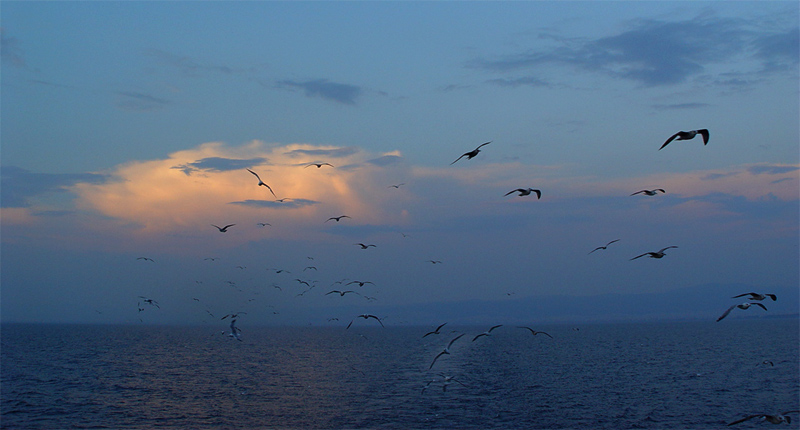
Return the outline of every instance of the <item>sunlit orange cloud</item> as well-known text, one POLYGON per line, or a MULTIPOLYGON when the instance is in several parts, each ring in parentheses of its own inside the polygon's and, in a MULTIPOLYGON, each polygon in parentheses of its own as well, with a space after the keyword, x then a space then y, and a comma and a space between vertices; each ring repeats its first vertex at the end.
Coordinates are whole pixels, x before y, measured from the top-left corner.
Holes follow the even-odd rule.
POLYGON ((346 220, 349 225, 402 223, 402 212, 382 205, 387 187, 402 168, 400 153, 371 154, 359 149, 301 144, 269 145, 257 140, 241 146, 230 146, 217 142, 203 144, 196 148, 172 153, 167 159, 131 162, 117 167, 110 173, 114 179, 102 184, 78 184, 72 189, 78 196, 77 205, 80 209, 95 211, 137 228, 131 230, 138 236, 187 235, 218 233, 212 225, 236 224, 225 237, 236 237, 237 230, 250 232, 237 237, 252 239, 256 223, 263 222, 273 225, 256 232, 267 237, 294 238, 310 237, 330 227, 334 222, 325 224, 327 218, 346 214, 353 218, 346 220), (247 168, 257 173, 274 191, 278 198, 288 198, 280 204, 266 187, 258 186, 258 180, 247 168), (311 162, 326 162, 335 166, 305 167, 311 162))

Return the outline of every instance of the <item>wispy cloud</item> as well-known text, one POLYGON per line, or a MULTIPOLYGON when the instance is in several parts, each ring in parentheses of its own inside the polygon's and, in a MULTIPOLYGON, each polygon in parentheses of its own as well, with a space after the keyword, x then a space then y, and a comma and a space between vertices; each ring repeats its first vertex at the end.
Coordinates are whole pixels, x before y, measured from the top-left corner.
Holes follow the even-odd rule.
POLYGON ((170 103, 168 100, 137 92, 118 92, 119 99, 116 104, 120 109, 135 111, 152 111, 161 109, 170 103))
POLYGON ((277 88, 301 89, 307 97, 317 97, 336 102, 349 105, 355 105, 359 97, 362 93, 362 88, 357 86, 346 84, 331 82, 325 79, 318 79, 302 82, 290 80, 284 80, 277 83, 277 88))
POLYGON ((697 109, 707 107, 711 105, 707 103, 692 102, 694 103, 688 103, 666 104, 660 104, 652 105, 653 108, 659 110, 680 110, 697 109))
POLYGON ((524 86, 533 87, 548 87, 551 85, 549 83, 541 79, 534 77, 521 77, 517 78, 501 78, 488 80, 487 83, 493 84, 499 86, 515 88, 524 86))
POLYGON ((223 65, 208 63, 192 57, 183 55, 179 55, 174 53, 157 49, 148 49, 144 51, 144 55, 153 59, 159 65, 175 69, 188 76, 199 76, 204 73, 216 73, 228 75, 254 71, 250 68, 240 68, 223 65))

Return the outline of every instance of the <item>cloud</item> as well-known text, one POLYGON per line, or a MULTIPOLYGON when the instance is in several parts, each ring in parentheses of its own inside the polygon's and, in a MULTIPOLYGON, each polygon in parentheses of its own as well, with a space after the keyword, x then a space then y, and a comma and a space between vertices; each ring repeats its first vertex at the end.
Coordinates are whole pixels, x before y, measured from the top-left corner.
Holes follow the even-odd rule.
POLYGON ((662 104, 652 105, 653 108, 659 110, 678 110, 697 109, 711 106, 707 103, 692 102, 690 103, 666 104, 662 104))
POLYGON ((23 50, 21 48, 17 39, 6 35, 5 29, 0 28, 0 56, 3 64, 8 64, 16 67, 23 68, 27 67, 23 50))
POLYGON ((219 157, 207 157, 193 162, 174 166, 170 168, 180 170, 188 176, 197 171, 206 171, 219 172, 246 169, 258 165, 267 163, 268 159, 261 157, 257 157, 246 159, 234 159, 219 157))
MULTIPOLYGON (((701 17, 682 21, 639 20, 628 29, 614 35, 592 39, 579 39, 549 38, 548 42, 557 44, 547 48, 535 48, 494 58, 478 58, 469 62, 468 66, 503 73, 517 72, 521 70, 544 70, 551 65, 565 65, 591 72, 600 72, 610 76, 637 82, 645 86, 673 85, 687 82, 690 78, 699 77, 710 72, 708 66, 742 60, 755 60, 761 63, 764 70, 775 70, 797 67, 797 29, 777 33, 755 32, 749 28, 750 23, 740 20, 701 17)), ((493 83, 507 82, 513 85, 514 79, 495 79, 493 83)))
POLYGON ((145 55, 155 60, 157 64, 176 69, 188 76, 198 76, 203 73, 216 73, 228 75, 242 73, 252 71, 251 69, 243 68, 236 68, 223 65, 210 64, 202 62, 192 57, 180 55, 157 49, 148 49, 144 51, 145 55))
POLYGON ((532 77, 522 77, 518 78, 506 79, 501 78, 489 80, 486 82, 499 86, 515 88, 523 86, 538 87, 548 87, 551 85, 545 81, 538 78, 532 77))
POLYGON ((260 200, 248 200, 232 202, 228 203, 231 204, 259 208, 291 209, 319 204, 320 202, 317 201, 299 198, 300 199, 288 199, 284 201, 260 200))
POLYGON ((327 100, 349 105, 355 105, 358 98, 362 92, 361 87, 351 85, 332 82, 325 79, 319 79, 302 82, 287 80, 279 81, 277 84, 278 88, 297 88, 302 89, 307 97, 320 97, 327 100))
POLYGON ((764 174, 773 175, 778 175, 786 173, 795 172, 799 170, 800 168, 799 166, 787 165, 763 164, 748 167, 747 170, 750 173, 756 175, 764 174))
POLYGON ((135 111, 152 111, 161 109, 170 103, 169 101, 146 94, 137 92, 118 92, 119 99, 116 104, 120 109, 135 111))
POLYGON ((46 193, 65 193, 69 187, 78 183, 98 184, 104 182, 108 177, 103 174, 92 173, 64 174, 36 173, 14 166, 3 166, 0 170, 0 176, 3 190, 0 194, 0 207, 7 208, 20 208, 31 207, 31 199, 46 193))

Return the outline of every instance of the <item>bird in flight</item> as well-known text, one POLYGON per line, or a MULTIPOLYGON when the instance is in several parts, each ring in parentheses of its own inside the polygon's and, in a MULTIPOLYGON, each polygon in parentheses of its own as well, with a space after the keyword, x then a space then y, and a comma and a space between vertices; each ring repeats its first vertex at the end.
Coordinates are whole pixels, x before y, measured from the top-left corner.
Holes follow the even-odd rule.
POLYGON ((734 425, 755 418, 760 418, 772 424, 777 424, 784 423, 791 424, 791 417, 787 416, 788 414, 800 412, 800 411, 796 410, 784 412, 776 415, 760 414, 750 415, 742 419, 734 421, 726 425, 729 426, 734 425))
POLYGON ((231 321, 230 326, 231 332, 228 336, 232 337, 239 341, 242 341, 240 337, 240 335, 241 329, 235 326, 236 321, 235 316, 231 321))
POLYGON ((370 281, 362 281, 354 280, 344 285, 348 285, 356 283, 360 286, 358 287, 362 287, 366 284, 373 284, 374 286, 374 283, 370 281))
POLYGON ((219 232, 223 233, 227 232, 227 230, 228 228, 233 226, 237 224, 230 224, 223 227, 220 227, 216 225, 212 224, 211 225, 215 227, 219 230, 219 232))
POLYGON ((337 217, 332 217, 328 218, 325 222, 327 222, 331 220, 336 220, 334 221, 338 222, 343 218, 352 218, 346 215, 342 215, 337 217))
POLYGON ((405 185, 405 183, 399 183, 401 184, 391 185, 387 187, 390 188, 394 188, 399 189, 400 186, 405 185))
MULTIPOLYGON (((358 318, 362 318, 366 320, 370 318, 374 318, 375 319, 379 322, 382 327, 385 327, 382 322, 381 319, 374 315, 366 314, 362 314, 355 317, 358 318)), ((354 320, 351 320, 351 321, 345 329, 349 329, 352 324, 354 320)))
POLYGON ((277 197, 271 187, 267 184, 262 181, 258 174, 253 171, 249 169, 246 169, 258 179, 258 186, 265 186, 269 190, 277 200, 277 197))
POLYGON ((768 294, 770 293, 763 294, 752 292, 749 293, 742 294, 735 296, 731 297, 733 298, 737 298, 749 295, 750 296, 749 300, 758 300, 758 301, 766 299, 768 297, 774 301, 778 300, 775 294, 768 294))
POLYGON ((656 252, 647 252, 645 253, 632 258, 629 260, 634 260, 644 256, 649 256, 650 258, 654 258, 659 259, 665 256, 666 255, 664 251, 671 248, 677 248, 677 246, 670 246, 665 248, 664 248, 656 252))
POLYGON ((272 226, 271 225, 270 223, 266 223, 260 222, 256 224, 259 226, 262 227, 268 226, 272 226))
POLYGON ((753 304, 762 308, 766 311, 767 309, 763 304, 759 303, 755 303, 745 302, 745 303, 734 305, 728 308, 716 321, 718 322, 725 318, 734 308, 737 308, 745 310, 750 308, 753 304))
POLYGON ((440 330, 443 326, 447 324, 447 322, 445 322, 437 327, 434 331, 426 333, 426 334, 422 336, 424 338, 432 334, 440 334, 440 330))
POLYGON ((160 307, 157 301, 148 298, 144 296, 137 296, 142 299, 144 299, 142 301, 152 306, 154 306, 160 309, 160 307))
POLYGON ((150 258, 146 257, 138 257, 137 260, 142 260, 147 261, 154 262, 154 260, 150 258))
POLYGON ((466 159, 471 159, 476 156, 480 152, 480 148, 492 142, 493 141, 489 141, 480 145, 475 149, 472 151, 463 154, 449 165, 453 165, 454 164, 462 158, 466 156, 468 158, 466 159))
POLYGON ((452 347, 453 343, 459 339, 463 336, 464 336, 464 332, 450 341, 446 347, 438 354, 435 357, 429 367, 429 371, 430 370, 438 359, 443 355, 447 355, 451 354, 450 351, 451 346, 452 347))
POLYGON ((204 258, 204 260, 215 261, 219 259, 219 257, 207 257, 209 258, 204 258))
POLYGON ((240 312, 238 313, 234 313, 228 314, 222 317, 221 320, 223 320, 229 317, 230 317, 234 320, 240 316, 238 315, 245 315, 248 313, 244 312, 240 312))
POLYGON ((345 294, 349 293, 353 293, 359 295, 361 295, 356 292, 351 290, 342 291, 338 290, 333 290, 329 292, 324 295, 329 295, 334 293, 338 293, 342 298, 345 294))
POLYGON ((620 240, 621 239, 617 239, 609 242, 604 246, 600 246, 596 248, 589 252, 589 254, 601 249, 605 250, 611 244, 616 242, 620 240))
POLYGON ((654 196, 658 194, 658 191, 662 192, 660 193, 665 193, 665 191, 666 190, 658 188, 660 189, 648 190, 644 190, 638 191, 630 195, 631 196, 636 195, 642 193, 648 196, 654 196))
POLYGON ((680 131, 669 138, 659 149, 660 150, 667 146, 671 141, 676 140, 691 140, 699 134, 702 136, 704 144, 705 146, 707 144, 709 137, 709 131, 706 129, 701 129, 697 130, 685 131, 680 131))
POLYGON ((438 260, 426 260, 427 262, 431 262, 430 263, 435 265, 436 264, 442 264, 442 261, 438 260))
POLYGON ((518 328, 521 328, 529 330, 534 336, 538 334, 543 334, 551 338, 552 339, 553 338, 550 334, 540 331, 536 331, 529 327, 523 326, 518 326, 518 328))
POLYGON ((528 189, 519 188, 518 189, 512 190, 505 194, 505 196, 507 196, 513 193, 518 192, 518 196, 527 196, 531 194, 531 193, 535 193, 537 195, 537 199, 541 199, 541 191, 537 189, 527 188, 528 189))
POLYGON ((324 165, 331 166, 329 167, 334 167, 332 164, 325 162, 321 163, 310 163, 304 167, 307 168, 313 166, 317 166, 315 167, 320 168, 324 165))
POLYGON ((361 247, 361 249, 367 249, 370 247, 376 247, 376 245, 372 244, 357 243, 353 245, 357 245, 361 247))
POLYGON ((502 326, 502 324, 500 325, 496 325, 491 327, 491 328, 484 332, 480 334, 479 334, 473 338, 473 342, 477 339, 482 336, 491 336, 491 331, 492 331, 497 328, 502 326))

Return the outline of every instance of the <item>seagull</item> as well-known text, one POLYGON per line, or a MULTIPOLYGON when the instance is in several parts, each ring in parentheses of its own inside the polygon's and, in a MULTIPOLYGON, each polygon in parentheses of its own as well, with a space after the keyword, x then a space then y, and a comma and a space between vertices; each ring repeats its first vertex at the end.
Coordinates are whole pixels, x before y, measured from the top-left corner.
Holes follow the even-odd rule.
POLYGON ((377 246, 373 244, 369 244, 357 243, 353 245, 357 245, 361 247, 361 249, 368 249, 368 247, 375 247, 377 246))
POLYGON ((458 380, 453 376, 447 376, 443 374, 438 374, 444 379, 442 388, 444 393, 445 391, 446 393, 447 386, 448 386, 450 382, 456 382, 465 387, 469 388, 467 385, 458 380))
POLYGON ((601 249, 605 250, 611 244, 616 242, 620 240, 621 239, 617 239, 609 242, 604 246, 601 246, 594 249, 588 254, 590 254, 596 251, 601 249))
POLYGON ((518 192, 518 196, 527 196, 531 194, 531 193, 535 193, 537 195, 537 199, 541 199, 541 191, 537 189, 528 188, 526 189, 520 188, 507 192, 504 196, 507 196, 513 193, 518 192))
POLYGON ((137 260, 142 260, 147 261, 154 262, 154 260, 150 258, 146 257, 138 257, 137 260))
POLYGON ((320 168, 324 165, 331 166, 329 167, 334 167, 332 164, 325 162, 321 163, 310 163, 304 167, 307 168, 313 166, 317 166, 315 167, 320 168))
POLYGON ((394 188, 399 189, 399 187, 405 185, 405 183, 399 183, 401 184, 391 185, 386 188, 394 188))
POLYGON ((536 331, 530 328, 531 327, 522 326, 518 326, 516 327, 521 328, 529 330, 534 336, 538 334, 543 334, 551 338, 552 339, 553 338, 550 334, 540 331, 536 331))
POLYGON ((466 159, 471 159, 476 156, 480 152, 480 148, 492 142, 493 141, 489 141, 480 145, 475 149, 472 151, 463 154, 457 159, 453 162, 450 164, 452 165, 454 164, 462 158, 466 156, 468 158, 466 159))
POLYGON ((329 295, 334 293, 338 293, 342 298, 345 294, 350 293, 354 293, 358 295, 361 295, 356 292, 351 290, 342 291, 338 290, 333 290, 329 292, 324 295, 329 295))
POLYGON ((229 336, 234 338, 237 340, 242 341, 239 334, 241 331, 238 327, 234 326, 237 320, 234 317, 231 321, 230 326, 231 332, 229 336))
POLYGON ((450 341, 448 345, 434 358, 430 366, 429 365, 429 370, 431 369, 440 356, 447 354, 447 355, 451 354, 450 351, 451 346, 452 347, 453 343, 459 339, 463 336, 464 336, 464 332, 450 341))
POLYGON ((209 258, 204 258, 204 260, 206 260, 215 261, 219 259, 219 257, 207 257, 209 258))
POLYGON ((142 299, 144 299, 142 301, 152 306, 154 306, 160 309, 158 302, 152 299, 147 298, 143 296, 137 296, 142 299))
POLYGON ((327 222, 331 220, 336 220, 334 221, 338 222, 343 218, 352 218, 346 215, 342 215, 337 217, 332 217, 328 218, 325 222, 327 222))
POLYGON ((760 301, 765 299, 768 297, 772 299, 775 302, 777 298, 775 294, 768 294, 770 293, 763 294, 752 292, 749 293, 742 294, 735 296, 731 297, 734 298, 739 298, 748 295, 752 296, 748 299, 751 300, 756 300, 760 301))
POLYGON ((215 227, 219 230, 219 232, 223 233, 227 232, 227 230, 228 228, 233 226, 237 224, 230 224, 223 227, 220 227, 216 225, 212 224, 211 225, 215 227))
MULTIPOLYGON (((358 318, 362 318, 366 320, 366 319, 373 318, 377 320, 381 325, 383 327, 385 327, 382 322, 381 319, 376 316, 368 314, 362 314, 355 317, 358 318)), ((349 329, 352 324, 354 320, 351 320, 351 321, 345 329, 349 329)))
POLYGON ((664 248, 656 252, 647 252, 630 259, 630 260, 634 260, 644 256, 649 256, 650 258, 654 258, 659 259, 665 256, 666 255, 664 251, 671 248, 677 248, 677 246, 671 246, 664 248))
POLYGON ((658 188, 660 189, 648 190, 642 190, 634 193, 629 196, 632 196, 638 194, 643 193, 648 196, 654 196, 658 194, 658 191, 665 193, 665 191, 666 190, 658 188))
POLYGON ((234 320, 239 317, 240 314, 248 314, 245 312, 241 312, 237 313, 227 314, 220 319, 223 320, 229 317, 230 317, 234 320))
POLYGON ((260 222, 256 224, 259 226, 262 227, 268 226, 272 226, 271 225, 270 223, 266 223, 260 222))
POLYGON ((684 131, 680 131, 669 138, 659 149, 660 150, 666 146, 673 140, 689 140, 693 139, 699 133, 702 137, 705 146, 707 144, 709 137, 709 131, 706 129, 700 129, 698 130, 684 131))
POLYGON ((478 338, 482 336, 491 336, 491 331, 497 328, 502 326, 502 324, 500 325, 496 325, 491 327, 491 328, 484 332, 480 334, 479 334, 473 338, 473 342, 478 338))
POLYGON ((302 280, 298 278, 295 279, 295 280, 300 283, 310 287, 311 285, 306 281, 302 280))
POLYGON ((245 169, 247 170, 255 176, 258 180, 258 186, 265 186, 269 190, 277 200, 277 197, 271 187, 267 184, 262 181, 258 174, 249 169, 245 169))
POLYGON ((311 269, 315 270, 316 271, 318 270, 316 266, 308 266, 303 269, 303 271, 305 271, 311 269))
POLYGON ((429 262, 435 265, 436 264, 442 264, 442 261, 438 260, 427 260, 427 262, 429 262))
POLYGON ((374 283, 370 281, 360 281, 354 280, 344 285, 348 285, 356 283, 360 286, 358 287, 362 287, 366 284, 370 284, 374 285, 374 283))
POLYGON ((447 322, 445 322, 437 327, 434 331, 426 333, 426 334, 421 337, 424 338, 429 335, 434 334, 440 334, 440 330, 443 326, 447 324, 447 322))
POLYGON ((728 308, 716 321, 718 322, 725 318, 733 309, 738 307, 739 308, 745 310, 749 308, 753 305, 754 305, 758 306, 762 308, 766 311, 767 309, 763 304, 759 303, 755 303, 745 302, 745 303, 734 305, 728 308))
POLYGON ((792 411, 782 412, 781 414, 775 415, 762 414, 750 415, 742 419, 726 424, 729 426, 733 425, 755 418, 761 418, 770 423, 774 424, 787 423, 787 424, 791 423, 791 417, 787 416, 788 414, 800 412, 797 410, 792 411))

